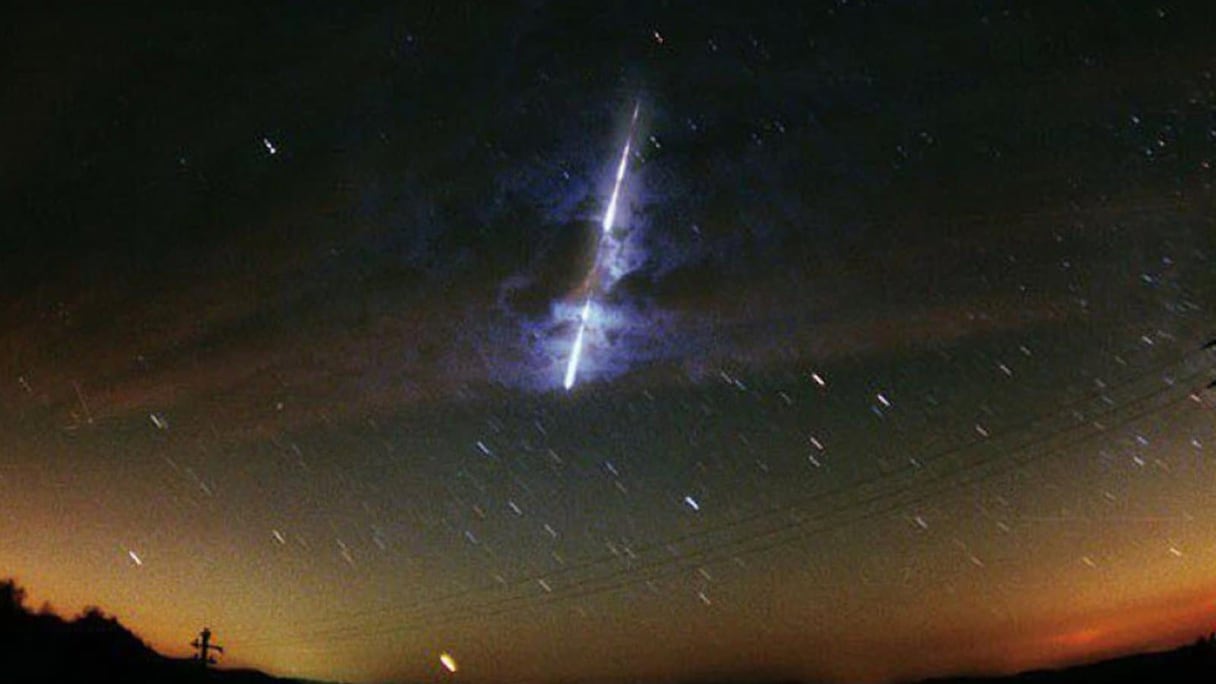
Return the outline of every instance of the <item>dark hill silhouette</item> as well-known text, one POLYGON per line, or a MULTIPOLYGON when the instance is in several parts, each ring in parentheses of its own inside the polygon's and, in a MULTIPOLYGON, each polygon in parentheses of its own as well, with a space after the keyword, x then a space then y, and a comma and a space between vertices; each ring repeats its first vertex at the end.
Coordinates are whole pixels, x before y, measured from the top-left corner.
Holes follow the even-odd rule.
POLYGON ((105 615, 99 608, 88 608, 79 617, 68 620, 46 610, 34 613, 24 605, 25 593, 13 580, 0 581, 0 681, 9 684, 43 683, 74 684, 116 682, 180 684, 207 682, 218 684, 284 684, 297 680, 283 680, 252 670, 205 669, 195 660, 168 658, 157 653, 113 617, 105 615))
MULTIPOLYGON (((1216 635, 1210 635, 1187 646, 1168 651, 1138 654, 1054 670, 1036 670, 1008 676, 969 676, 936 678, 918 681, 914 684, 1174 684, 1216 684, 1216 635)), ((685 684, 798 684, 788 680, 752 680, 733 678, 728 680, 704 680, 690 681, 685 684)))
POLYGON ((1199 683, 1210 684, 1216 681, 1216 636, 1211 635, 1186 646, 1169 651, 1138 654, 1056 670, 1038 670, 1000 678, 970 677, 945 678, 928 680, 920 684, 1119 684, 1164 683, 1199 683))

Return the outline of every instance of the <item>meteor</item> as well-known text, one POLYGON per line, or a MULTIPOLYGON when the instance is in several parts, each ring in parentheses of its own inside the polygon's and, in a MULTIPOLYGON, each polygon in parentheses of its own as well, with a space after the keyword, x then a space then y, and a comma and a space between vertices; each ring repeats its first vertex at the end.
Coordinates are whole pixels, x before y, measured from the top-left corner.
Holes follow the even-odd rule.
POLYGON ((586 301, 582 309, 580 316, 580 322, 568 363, 563 383, 564 389, 569 390, 573 387, 576 377, 578 366, 580 361, 587 320, 589 316, 591 301, 590 296, 586 301))
MULTIPOLYGON (((641 102, 635 102, 627 137, 621 153, 608 205, 602 220, 602 233, 595 261, 589 274, 589 278, 597 272, 600 266, 600 261, 604 239, 611 231, 614 225, 620 192, 626 173, 632 141, 641 102)), ((575 383, 582 354, 585 334, 591 311, 596 284, 592 281, 592 288, 581 310, 578 329, 572 347, 563 382, 564 389, 569 391, 575 383)))

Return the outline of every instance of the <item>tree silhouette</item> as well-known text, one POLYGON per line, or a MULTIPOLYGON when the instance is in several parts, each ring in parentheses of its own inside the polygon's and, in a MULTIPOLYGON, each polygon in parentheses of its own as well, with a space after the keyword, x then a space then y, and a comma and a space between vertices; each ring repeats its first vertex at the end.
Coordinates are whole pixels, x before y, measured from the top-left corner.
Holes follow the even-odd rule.
POLYGON ((13 617, 25 613, 24 602, 26 597, 26 593, 24 589, 17 585, 15 581, 10 579, 0 581, 0 616, 7 617, 13 617))

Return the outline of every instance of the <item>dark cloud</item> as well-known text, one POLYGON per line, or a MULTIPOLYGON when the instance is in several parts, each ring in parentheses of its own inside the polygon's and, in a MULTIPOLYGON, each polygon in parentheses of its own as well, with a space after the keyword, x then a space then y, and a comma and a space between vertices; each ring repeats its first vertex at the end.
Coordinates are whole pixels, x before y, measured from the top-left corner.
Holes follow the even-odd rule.
POLYGON ((560 227, 553 232, 550 240, 535 245, 529 262, 524 270, 513 280, 508 280, 505 286, 504 299, 511 311, 525 317, 536 318, 546 315, 554 301, 564 298, 578 287, 579 283, 593 266, 600 233, 599 225, 589 222, 575 222, 560 227))

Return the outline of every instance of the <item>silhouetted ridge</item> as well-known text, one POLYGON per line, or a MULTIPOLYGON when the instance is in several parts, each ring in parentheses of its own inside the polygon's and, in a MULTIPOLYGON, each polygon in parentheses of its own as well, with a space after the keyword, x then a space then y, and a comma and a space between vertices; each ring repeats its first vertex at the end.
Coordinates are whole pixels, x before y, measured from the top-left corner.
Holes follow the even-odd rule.
POLYGON ((1114 684, 1181 683, 1210 684, 1216 681, 1216 635, 1198 638, 1193 644, 1169 651, 1131 655, 1057 670, 1037 670, 1001 678, 971 677, 945 678, 928 680, 920 684, 1114 684))
POLYGON ((228 671, 203 668, 197 661, 167 658, 158 654, 116 619, 91 606, 75 619, 65 619, 47 609, 34 613, 25 606, 25 591, 12 580, 0 581, 0 682, 7 684, 42 683, 155 682, 169 684, 201 682, 216 682, 230 684, 268 684, 292 680, 280 680, 256 671, 228 671))

